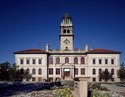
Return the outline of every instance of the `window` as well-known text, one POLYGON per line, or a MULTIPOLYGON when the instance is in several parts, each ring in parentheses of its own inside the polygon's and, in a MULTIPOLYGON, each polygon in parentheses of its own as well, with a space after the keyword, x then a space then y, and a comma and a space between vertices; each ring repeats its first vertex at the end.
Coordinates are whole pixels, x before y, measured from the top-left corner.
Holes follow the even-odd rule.
POLYGON ((60 64, 60 58, 58 56, 56 59, 56 64, 60 64))
POLYGON ((69 58, 67 56, 65 59, 65 63, 69 63, 69 58))
POLYGON ((52 75, 53 73, 53 68, 49 68, 49 74, 52 75))
POLYGON ((102 81, 102 78, 99 78, 99 81, 102 81))
POLYGON ((27 67, 26 71, 29 75, 30 72, 29 67, 28 69, 27 67))
POLYGON ((42 59, 38 59, 38 63, 41 64, 42 64, 42 59))
POLYGON ((68 28, 67 33, 70 33, 70 30, 68 28))
POLYGON ((24 59, 20 59, 20 64, 24 64, 24 59))
POLYGON ((74 64, 78 64, 78 58, 76 56, 74 59, 74 64))
POLYGON ((22 68, 20 70, 22 75, 24 73, 24 69, 22 68))
POLYGON ((60 68, 56 68, 56 75, 60 75, 60 68))
POLYGON ((66 33, 66 30, 64 28, 63 33, 66 33))
POLYGON ((32 77, 32 81, 35 81, 36 80, 35 77, 32 77))
POLYGON ((94 83, 96 80, 96 78, 93 78, 94 83))
POLYGON ((32 74, 35 75, 36 73, 36 71, 33 67, 32 72, 32 74))
POLYGON ((83 56, 81 59, 81 64, 85 64, 85 58, 83 56))
POLYGON ((114 69, 111 69, 111 74, 114 75, 114 69))
POLYGON ((93 75, 97 74, 96 73, 96 70, 94 68, 93 70, 93 75))
POLYGON ((105 64, 108 64, 108 59, 105 59, 105 64))
POLYGON ((111 64, 114 64, 114 59, 111 59, 111 64))
POLYGON ((102 64, 102 60, 100 58, 99 60, 99 64, 102 64))
POLYGON ((96 60, 94 58, 93 60, 93 64, 96 64, 96 60))
POLYGON ((78 68, 75 68, 75 75, 78 75, 78 68))
POLYGON ((32 59, 32 64, 36 64, 35 61, 35 59, 32 59))
POLYGON ((106 72, 108 72, 108 69, 105 69, 106 72))
POLYGON ((114 78, 112 78, 111 81, 114 81, 114 78))
POLYGON ((26 59, 26 64, 30 64, 29 59, 26 59))
POLYGON ((102 71, 102 69, 99 69, 99 75, 102 71))
POLYGON ((85 75, 85 68, 81 68, 81 75, 85 75))
POLYGON ((39 68, 38 73, 40 76, 42 73, 42 72, 41 68, 39 68))
POLYGON ((53 64, 53 58, 51 56, 49 59, 49 64, 53 64))
POLYGON ((26 81, 29 81, 29 78, 26 78, 26 81))
POLYGON ((41 77, 38 77, 38 80, 39 82, 43 80, 42 79, 41 77))

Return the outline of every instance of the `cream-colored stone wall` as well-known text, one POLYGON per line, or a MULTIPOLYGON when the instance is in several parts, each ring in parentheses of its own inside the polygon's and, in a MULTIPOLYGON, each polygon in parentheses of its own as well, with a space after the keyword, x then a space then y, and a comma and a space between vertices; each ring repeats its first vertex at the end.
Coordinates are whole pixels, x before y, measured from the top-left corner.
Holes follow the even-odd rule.
POLYGON ((66 46, 69 50, 73 50, 73 36, 61 36, 60 41, 60 48, 61 50, 65 50, 66 48, 66 46), (64 43, 64 42, 67 38, 70 42, 67 44, 64 43))
MULTIPOLYGON (((47 68, 47 54, 16 54, 15 57, 15 61, 17 66, 18 64, 20 69, 21 68, 25 69, 25 70, 29 68, 31 75, 32 73, 32 69, 35 68, 36 70, 36 74, 31 76, 38 78, 36 77, 42 77, 42 79, 47 79, 48 70, 46 69, 52 68, 53 68, 53 73, 52 75, 48 75, 49 78, 53 78, 53 79, 57 78, 61 78, 61 71, 60 69, 60 73, 58 76, 56 73, 56 68, 60 68, 61 70, 61 66, 64 65, 65 69, 66 67, 68 68, 74 66, 74 68, 78 68, 78 74, 73 77, 90 77, 89 80, 90 81, 92 82, 94 77, 95 79, 96 77, 96 82, 100 81, 99 80, 98 75, 99 77, 99 69, 102 69, 102 71, 106 69, 108 69, 109 72, 111 72, 111 69, 114 69, 114 76, 113 74, 114 79, 116 82, 120 81, 117 77, 117 70, 119 70, 120 66, 120 55, 118 54, 89 54, 85 55, 81 54, 76 55, 78 54, 71 55, 73 54, 66 54, 62 55, 64 54, 59 55, 61 54, 58 54, 54 55, 56 54, 51 55, 50 53, 50 55, 53 59, 53 64, 49 64, 49 67, 47 68), (81 64, 80 60, 83 56, 85 59, 85 64, 81 64), (81 68, 84 68, 85 70, 85 74, 83 75, 81 75, 81 68), (60 59, 60 64, 56 64, 56 58, 59 57, 60 59), (78 59, 78 64, 74 64, 74 58, 77 57, 78 59), (40 76, 38 73, 38 69, 40 68, 42 69, 42 73, 40 76), (69 59, 69 63, 66 63, 66 66, 65 64, 65 58, 68 57, 69 59), (20 59, 23 58, 24 60, 24 64, 20 64, 20 59), (26 64, 26 59, 29 58, 30 60, 30 64, 26 64), (38 64, 38 59, 41 58, 42 60, 42 64, 38 64), (32 59, 34 59, 35 57, 36 63, 37 64, 32 64, 32 59), (96 70, 96 74, 94 76, 92 72, 93 71, 94 68, 96 70), (92 61, 94 59, 96 60, 96 64, 93 64, 92 61), (105 59, 108 59, 108 64, 105 64, 105 59), (111 64, 111 59, 114 59, 114 64, 111 64), (99 64, 99 59, 103 60, 102 61, 102 64, 99 64)), ((72 70, 71 73, 73 73, 72 70)), ((38 79, 35 80, 38 81, 38 79)))
MULTIPOLYGON (((38 82, 38 78, 37 77, 41 77, 43 79, 47 79, 47 54, 15 54, 15 62, 18 67, 19 65, 20 70, 22 67, 24 70, 29 69, 30 73, 31 75, 32 73, 32 77, 36 77, 36 82, 37 80, 38 82), (36 74, 33 75, 32 72, 33 67, 36 71, 36 74), (38 74, 38 69, 42 69, 42 74, 38 74), (38 59, 42 59, 42 64, 40 64, 38 63, 38 59), (24 60, 23 64, 20 64, 20 59, 23 59, 24 60), (36 63, 34 64, 32 63, 32 59, 35 59, 36 61, 36 63), (29 64, 26 63, 26 59, 29 59, 30 60, 29 64)), ((31 78, 30 82, 32 80, 31 78)))

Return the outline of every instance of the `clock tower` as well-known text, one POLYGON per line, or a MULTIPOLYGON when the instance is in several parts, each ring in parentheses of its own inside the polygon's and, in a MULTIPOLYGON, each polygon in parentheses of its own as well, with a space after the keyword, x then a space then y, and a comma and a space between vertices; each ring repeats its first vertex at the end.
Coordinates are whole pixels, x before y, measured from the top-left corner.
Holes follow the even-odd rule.
POLYGON ((73 42, 74 38, 73 31, 73 26, 70 15, 68 14, 64 14, 64 15, 61 22, 60 31, 60 50, 64 50, 68 51, 71 50, 69 51, 73 50, 73 42))

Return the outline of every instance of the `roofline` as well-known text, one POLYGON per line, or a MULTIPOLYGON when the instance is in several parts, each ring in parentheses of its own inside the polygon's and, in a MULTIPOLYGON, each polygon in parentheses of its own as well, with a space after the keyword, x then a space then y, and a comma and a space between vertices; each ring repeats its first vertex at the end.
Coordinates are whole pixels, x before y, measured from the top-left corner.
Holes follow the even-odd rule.
POLYGON ((121 54, 121 52, 87 52, 87 54, 121 54))
POLYGON ((48 52, 44 52, 38 53, 40 52, 36 53, 24 53, 12 52, 15 54, 48 54, 48 52))
POLYGON ((80 55, 87 55, 87 53, 48 53, 51 55, 58 55, 56 54, 61 55, 77 55, 75 54, 80 55))

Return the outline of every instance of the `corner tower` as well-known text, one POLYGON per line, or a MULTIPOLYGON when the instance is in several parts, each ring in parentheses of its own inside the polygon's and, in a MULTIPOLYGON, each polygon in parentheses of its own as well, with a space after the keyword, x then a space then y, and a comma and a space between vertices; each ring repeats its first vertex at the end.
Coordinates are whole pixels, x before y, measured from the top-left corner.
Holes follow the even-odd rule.
POLYGON ((73 50, 73 42, 74 38, 73 31, 73 26, 70 15, 68 14, 64 14, 64 15, 61 22, 60 31, 60 50, 68 50, 66 51, 70 50, 73 50))

